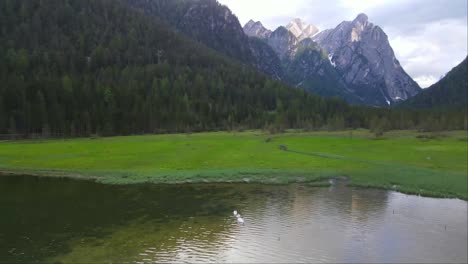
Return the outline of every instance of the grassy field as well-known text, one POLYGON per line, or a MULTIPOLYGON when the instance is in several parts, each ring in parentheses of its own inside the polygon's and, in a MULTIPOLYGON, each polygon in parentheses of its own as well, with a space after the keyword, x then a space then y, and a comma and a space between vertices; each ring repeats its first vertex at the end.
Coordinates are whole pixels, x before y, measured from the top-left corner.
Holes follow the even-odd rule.
POLYGON ((309 182, 322 186, 327 179, 333 177, 348 178, 350 183, 356 186, 392 189, 408 193, 442 197, 456 197, 467 200, 467 137, 465 131, 446 132, 441 136, 432 139, 420 138, 423 134, 412 131, 395 131, 386 133, 382 139, 376 139, 366 130, 339 132, 292 132, 276 135, 265 134, 259 131, 236 133, 221 132, 190 134, 135 136, 90 139, 89 138, 62 140, 28 141, 6 141, 0 143, 0 171, 4 174, 23 174, 57 176, 91 179, 106 183, 121 184, 149 182, 158 183, 203 182, 251 182, 272 183, 309 182), (278 146, 286 146, 286 150, 282 149, 278 146))

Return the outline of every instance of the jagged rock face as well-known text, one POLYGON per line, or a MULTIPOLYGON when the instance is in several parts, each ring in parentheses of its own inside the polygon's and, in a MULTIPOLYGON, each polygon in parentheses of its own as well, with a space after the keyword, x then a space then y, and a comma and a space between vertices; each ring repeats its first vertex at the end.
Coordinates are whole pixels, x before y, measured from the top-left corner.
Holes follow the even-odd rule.
MULTIPOLYGON (((260 71, 278 80, 282 79, 283 75, 279 59, 271 48, 265 43, 250 38, 246 35, 237 18, 226 6, 221 5, 215 0, 201 0, 194 1, 181 20, 178 27, 206 45, 219 51, 233 58, 256 68, 260 71)), ((260 21, 256 23, 252 21, 249 28, 259 36, 269 36, 271 32, 263 27, 260 21)))
POLYGON ((388 37, 381 28, 369 22, 366 14, 360 14, 353 22, 345 21, 340 24, 334 29, 324 31, 316 35, 313 39, 318 42, 320 46, 324 48, 330 56, 332 62, 344 81, 356 94, 365 99, 365 103, 380 106, 392 104, 402 100, 405 100, 419 93, 421 90, 417 83, 405 72, 396 58, 392 49, 388 41, 388 37))
POLYGON ((262 72, 277 80, 284 80, 284 75, 282 67, 281 61, 275 52, 268 44, 261 40, 255 37, 250 37, 250 44, 252 55, 255 61, 254 66, 262 72))
POLYGON ((264 52, 252 52, 257 56, 263 57, 267 56, 273 58, 266 64, 270 67, 262 72, 270 73, 275 72, 274 77, 279 76, 283 77, 278 78, 297 87, 316 94, 324 96, 339 96, 351 103, 362 104, 362 100, 349 91, 337 72, 330 62, 326 53, 319 45, 310 38, 306 38, 301 41, 291 32, 284 27, 279 27, 265 41, 268 45, 258 38, 257 41, 270 46, 271 51, 266 53, 267 48, 263 47, 257 50, 264 52), (275 64, 280 65, 280 67, 274 66, 275 64))
MULTIPOLYGON (((259 63, 255 66, 263 72, 276 79, 282 80, 297 87, 316 94, 324 96, 339 96, 352 103, 362 104, 362 100, 350 92, 329 60, 325 51, 321 48, 310 38, 306 38, 301 41, 289 30, 284 27, 280 27, 265 38, 258 38, 258 34, 251 38, 251 49, 253 56, 259 63)), ((244 31, 248 30, 253 28, 255 22, 252 21, 246 24, 244 31)))
POLYGON ((299 42, 297 38, 288 30, 284 27, 280 27, 274 31, 270 36, 267 41, 267 42, 273 49, 278 55, 281 59, 285 59, 288 55, 291 49, 299 42))
POLYGON ((289 54, 290 58, 285 64, 287 81, 303 89, 316 94, 329 97, 334 96, 338 96, 347 100, 349 103, 362 104, 362 100, 353 94, 352 91, 348 90, 346 85, 341 79, 338 73, 331 64, 325 51, 318 46, 319 45, 309 38, 306 38, 293 47, 289 54))
POLYGON ((298 18, 297 18, 293 20, 286 26, 286 27, 290 32, 294 34, 299 41, 305 39, 305 38, 309 38, 319 32, 318 28, 313 25, 309 25, 302 20, 298 18))
POLYGON ((199 1, 194 1, 181 19, 177 27, 185 33, 208 46, 229 56, 237 59, 243 62, 252 63, 252 58, 248 38, 244 33, 237 18, 227 7, 220 4, 215 0, 201 0, 199 1))
POLYGON ((267 29, 263 26, 261 22, 256 22, 252 20, 248 20, 250 21, 243 27, 245 34, 251 37, 255 37, 263 39, 269 38, 270 34, 271 36, 272 31, 267 29))
POLYGON ((324 51, 322 49, 316 42, 309 38, 307 38, 299 42, 294 46, 290 47, 289 53, 289 57, 292 58, 293 58, 300 53, 300 52, 305 50, 308 49, 314 50, 319 52, 322 54, 324 51))

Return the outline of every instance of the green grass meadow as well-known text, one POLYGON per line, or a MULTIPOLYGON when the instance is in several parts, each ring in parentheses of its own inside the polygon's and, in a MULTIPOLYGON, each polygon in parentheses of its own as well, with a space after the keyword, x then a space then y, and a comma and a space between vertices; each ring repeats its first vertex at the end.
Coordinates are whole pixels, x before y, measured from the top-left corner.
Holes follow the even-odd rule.
POLYGON ((351 185, 357 186, 393 189, 401 192, 441 197, 456 197, 467 200, 467 140, 466 131, 445 132, 434 138, 419 138, 424 134, 413 131, 388 131, 383 138, 376 139, 366 129, 340 132, 301 132, 291 131, 283 134, 271 135, 258 131, 253 131, 234 133, 224 132, 96 138, 14 141, 0 142, 0 170, 5 174, 24 174, 92 179, 105 183, 122 184, 151 182, 156 183, 213 182, 253 182, 277 184, 295 182, 308 182, 323 186, 326 179, 334 177, 347 177, 351 185), (279 146, 286 146, 287 150, 281 150, 279 146))

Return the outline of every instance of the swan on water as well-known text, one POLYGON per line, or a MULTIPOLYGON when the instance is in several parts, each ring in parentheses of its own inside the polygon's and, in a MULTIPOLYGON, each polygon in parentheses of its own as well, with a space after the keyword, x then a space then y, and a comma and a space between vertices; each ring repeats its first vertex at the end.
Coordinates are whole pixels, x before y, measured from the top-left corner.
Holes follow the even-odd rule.
POLYGON ((237 216, 237 221, 239 224, 243 224, 244 226, 244 220, 240 215, 239 213, 237 216))
POLYGON ((234 209, 233 214, 236 218, 238 223, 240 224, 244 224, 244 220, 240 214, 239 214, 237 210, 235 210, 234 209))

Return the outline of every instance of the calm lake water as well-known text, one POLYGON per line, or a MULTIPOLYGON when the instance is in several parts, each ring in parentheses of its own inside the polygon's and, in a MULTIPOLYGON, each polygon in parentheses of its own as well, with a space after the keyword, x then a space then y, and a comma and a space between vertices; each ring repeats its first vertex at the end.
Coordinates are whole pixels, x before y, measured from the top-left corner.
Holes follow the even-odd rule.
POLYGON ((338 186, 327 188, 316 188, 304 185, 273 186, 238 184, 194 185, 148 185, 114 186, 74 180, 15 176, 11 177, 0 177, 0 262, 128 262, 132 263, 165 262, 279 262, 283 263, 300 262, 467 262, 467 201, 425 198, 378 190, 367 190, 338 186), (244 217, 246 225, 238 225, 232 212, 236 208, 244 217))

